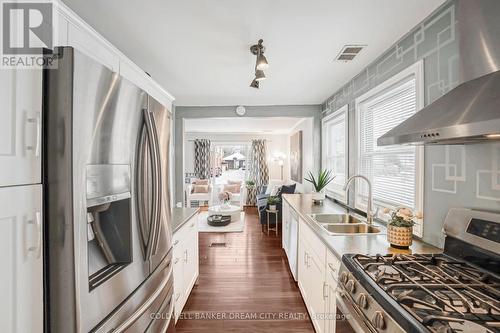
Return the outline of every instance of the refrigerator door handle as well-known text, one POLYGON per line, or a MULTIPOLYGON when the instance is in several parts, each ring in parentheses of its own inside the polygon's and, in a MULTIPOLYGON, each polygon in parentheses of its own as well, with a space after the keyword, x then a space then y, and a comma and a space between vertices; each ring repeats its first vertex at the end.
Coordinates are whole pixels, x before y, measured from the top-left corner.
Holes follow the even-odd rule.
POLYGON ((161 218, 162 214, 161 210, 162 192, 162 175, 161 156, 160 152, 158 136, 154 119, 152 113, 148 112, 150 118, 151 124, 151 137, 153 142, 154 142, 153 146, 154 152, 156 159, 156 179, 157 183, 156 186, 158 195, 155 198, 156 208, 157 206, 156 214, 156 218, 153 227, 155 230, 152 247, 152 254, 155 255, 157 254, 160 235, 161 229, 161 218))
POLYGON ((141 304, 133 314, 124 321, 118 326, 109 332, 115 333, 119 333, 124 332, 132 325, 148 310, 161 294, 164 289, 168 283, 171 277, 170 273, 161 281, 158 287, 145 302, 141 304))
POLYGON ((159 186, 158 175, 159 175, 158 166, 159 163, 155 136, 156 132, 151 115, 147 109, 143 109, 144 118, 147 136, 147 140, 150 148, 150 155, 153 172, 152 173, 152 209, 150 219, 150 226, 146 252, 146 260, 149 260, 153 254, 156 241, 158 218, 160 213, 159 200, 161 193, 159 186))
POLYGON ((142 244, 141 244, 145 254, 147 250, 148 239, 149 233, 147 225, 147 218, 146 211, 148 204, 145 199, 148 198, 147 193, 149 193, 149 182, 145 178, 144 174, 147 172, 145 168, 145 156, 147 136, 146 132, 145 124, 142 124, 142 128, 140 134, 138 150, 137 179, 137 207, 140 231, 141 236, 142 244), (146 189, 146 184, 148 186, 146 189))

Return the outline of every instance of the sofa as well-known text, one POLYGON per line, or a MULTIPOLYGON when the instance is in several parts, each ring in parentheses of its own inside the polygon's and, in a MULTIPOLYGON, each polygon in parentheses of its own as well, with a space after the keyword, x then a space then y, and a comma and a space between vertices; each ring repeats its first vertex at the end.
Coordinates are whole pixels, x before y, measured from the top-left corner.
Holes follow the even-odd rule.
MULTIPOLYGON (((259 213, 259 219, 264 232, 264 226, 267 225, 267 217, 266 210, 268 207, 267 201, 268 197, 272 195, 276 195, 282 199, 281 196, 283 194, 291 194, 296 193, 296 184, 284 185, 282 181, 270 181, 268 185, 264 187, 263 192, 257 195, 257 206, 259 213)), ((276 215, 270 213, 270 224, 281 223, 282 217, 282 201, 277 204, 278 214, 278 221, 276 221, 276 215)))

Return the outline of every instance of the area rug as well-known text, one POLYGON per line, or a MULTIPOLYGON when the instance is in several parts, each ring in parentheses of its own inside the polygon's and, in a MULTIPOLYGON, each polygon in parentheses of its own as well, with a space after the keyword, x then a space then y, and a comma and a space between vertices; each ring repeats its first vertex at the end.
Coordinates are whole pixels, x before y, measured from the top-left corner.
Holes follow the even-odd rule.
POLYGON ((198 216, 198 232, 216 232, 223 233, 240 232, 244 232, 245 222, 245 213, 243 212, 240 213, 240 221, 232 222, 226 226, 217 227, 211 226, 207 223, 208 212, 200 212, 198 216))

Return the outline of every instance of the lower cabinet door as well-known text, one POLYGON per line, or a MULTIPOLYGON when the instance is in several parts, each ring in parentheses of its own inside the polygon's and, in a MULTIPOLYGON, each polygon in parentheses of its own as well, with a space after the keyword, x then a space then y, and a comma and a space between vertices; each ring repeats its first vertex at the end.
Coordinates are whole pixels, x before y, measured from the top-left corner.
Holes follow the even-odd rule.
POLYGON ((184 256, 185 263, 184 264, 184 274, 183 272, 184 280, 184 286, 186 297, 188 296, 191 290, 192 286, 193 286, 198 275, 198 239, 190 239, 186 240, 184 256))
POLYGON ((43 280, 42 205, 42 190, 41 185, 6 187, 0 188, 0 257, 4 269, 0 278, 0 332, 33 333, 43 333, 43 280))
POLYGON ((301 237, 298 242, 298 246, 297 271, 298 277, 297 282, 303 298, 307 304, 308 295, 307 294, 307 289, 306 287, 308 282, 307 259, 307 254, 306 250, 305 245, 301 237))
POLYGON ((174 282, 174 291, 173 295, 174 309, 175 321, 177 321, 182 311, 184 296, 183 290, 184 288, 184 280, 183 276, 184 272, 184 261, 182 256, 183 250, 181 244, 178 244, 176 248, 174 246, 174 259, 173 257, 174 264, 173 268, 174 282))
POLYGON ((327 286, 327 297, 325 307, 326 316, 325 317, 325 333, 335 333, 336 327, 336 303, 337 283, 332 276, 333 272, 327 267, 326 279, 327 283, 326 288, 327 286))
POLYGON ((307 300, 312 321, 317 333, 324 332, 324 316, 325 312, 326 286, 324 276, 324 270, 318 263, 314 256, 308 255, 308 271, 309 281, 306 288, 308 288, 308 300, 307 300))

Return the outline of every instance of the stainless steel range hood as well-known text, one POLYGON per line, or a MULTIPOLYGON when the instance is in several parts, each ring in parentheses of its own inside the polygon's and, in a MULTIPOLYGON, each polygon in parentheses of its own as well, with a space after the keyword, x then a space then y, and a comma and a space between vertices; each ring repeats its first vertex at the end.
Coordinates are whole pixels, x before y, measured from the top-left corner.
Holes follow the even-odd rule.
POLYGON ((459 0, 456 5, 457 21, 457 31, 459 40, 460 84, 449 92, 379 138, 377 142, 379 146, 410 143, 417 144, 459 144, 490 140, 500 140, 500 0, 479 0, 475 1, 459 0))

